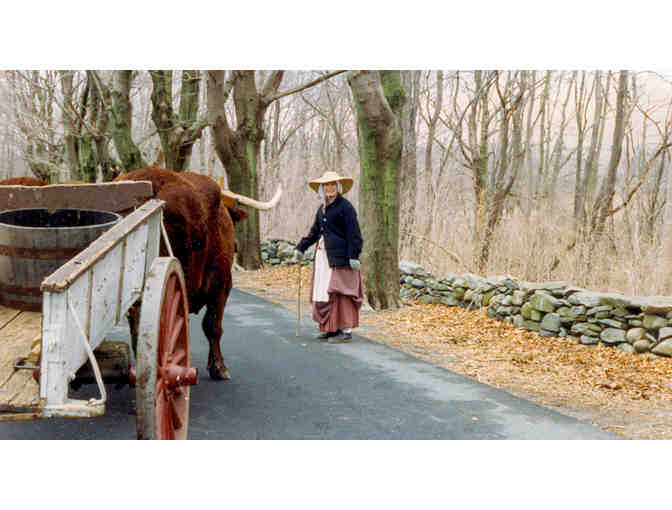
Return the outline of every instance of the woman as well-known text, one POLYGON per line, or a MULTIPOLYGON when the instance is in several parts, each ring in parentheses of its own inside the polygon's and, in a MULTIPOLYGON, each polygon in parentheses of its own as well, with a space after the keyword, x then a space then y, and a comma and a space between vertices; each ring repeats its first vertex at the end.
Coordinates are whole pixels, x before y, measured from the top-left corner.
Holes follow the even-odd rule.
POLYGON ((310 299, 312 306, 312 319, 319 324, 320 333, 317 338, 332 343, 347 343, 352 341, 352 328, 359 326, 359 312, 363 297, 359 258, 363 243, 355 209, 350 202, 341 196, 350 190, 354 180, 329 171, 307 184, 325 201, 317 211, 314 223, 308 235, 300 241, 295 250, 295 261, 313 244, 318 243, 314 260, 310 299))

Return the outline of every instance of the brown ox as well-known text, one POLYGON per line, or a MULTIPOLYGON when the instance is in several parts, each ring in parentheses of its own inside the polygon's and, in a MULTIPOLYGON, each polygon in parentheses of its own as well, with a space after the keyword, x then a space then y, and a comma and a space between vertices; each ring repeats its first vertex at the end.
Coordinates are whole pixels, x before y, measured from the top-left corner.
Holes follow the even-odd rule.
MULTIPOLYGON (((164 223, 174 254, 182 265, 185 275, 190 313, 198 313, 202 307, 206 307, 202 328, 209 342, 208 370, 211 378, 221 380, 230 378, 220 350, 223 312, 232 286, 231 268, 235 251, 234 224, 246 218, 250 214, 240 209, 226 207, 222 202, 222 192, 218 184, 209 177, 189 172, 177 173, 170 170, 148 167, 119 176, 116 180, 152 181, 154 197, 165 201, 164 214, 164 223)), ((131 313, 130 318, 132 330, 138 317, 131 313)), ((167 255, 166 247, 161 247, 161 256, 167 255)))

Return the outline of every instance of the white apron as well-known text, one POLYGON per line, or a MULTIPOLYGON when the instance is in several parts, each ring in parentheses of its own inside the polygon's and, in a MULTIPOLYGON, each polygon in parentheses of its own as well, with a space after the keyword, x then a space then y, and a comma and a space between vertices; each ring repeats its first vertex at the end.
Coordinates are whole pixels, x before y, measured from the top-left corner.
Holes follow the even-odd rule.
POLYGON ((329 300, 328 290, 332 274, 332 269, 329 264, 324 243, 323 237, 320 237, 315 253, 314 266, 314 282, 312 298, 314 302, 328 302, 329 300))

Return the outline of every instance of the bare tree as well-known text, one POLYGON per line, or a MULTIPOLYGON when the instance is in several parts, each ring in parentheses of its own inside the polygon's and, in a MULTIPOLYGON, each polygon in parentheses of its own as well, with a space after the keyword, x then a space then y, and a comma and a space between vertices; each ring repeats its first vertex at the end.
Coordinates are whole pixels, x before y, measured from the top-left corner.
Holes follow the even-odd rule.
POLYGON ((500 103, 499 144, 497 162, 490 176, 490 181, 486 195, 486 216, 485 229, 481 241, 477 263, 480 273, 484 272, 489 259, 493 235, 502 215, 504 207, 504 202, 516 181, 524 158, 524 151, 522 145, 522 100, 526 91, 525 82, 520 80, 516 72, 509 72, 503 93, 500 88, 498 72, 495 82, 495 86, 500 103), (508 138, 511 130, 511 139, 508 138))
POLYGON ((342 171, 345 151, 353 156, 357 153, 350 145, 347 135, 348 126, 352 123, 353 110, 347 87, 343 86, 340 79, 336 78, 326 82, 319 90, 318 98, 312 99, 305 93, 300 93, 301 98, 320 119, 321 155, 324 167, 342 171))
MULTIPOLYGON (((561 117, 558 131, 550 158, 551 172, 551 176, 547 192, 550 198, 551 207, 555 204, 559 176, 562 169, 568 162, 574 153, 574 150, 567 150, 565 139, 565 132, 569 121, 567 118, 567 109, 571 94, 572 89, 571 84, 567 88, 566 96, 561 109, 561 117)), ((558 82, 558 95, 560 94, 562 83, 562 73, 558 82)))
POLYGON ((184 171, 188 166, 193 146, 200 137, 203 130, 208 124, 207 116, 197 119, 199 108, 199 91, 201 78, 200 71, 183 71, 181 77, 181 88, 179 92, 179 104, 177 113, 173 108, 173 72, 169 70, 150 71, 153 84, 153 89, 151 98, 153 107, 152 118, 159 134, 166 167, 176 171, 184 171))
MULTIPOLYGON (((604 99, 604 94, 602 84, 602 74, 599 70, 595 72, 593 82, 593 91, 595 98, 593 117, 593 121, 590 127, 592 133, 581 181, 578 187, 577 204, 580 222, 584 223, 587 212, 586 205, 593 199, 596 185, 597 185, 598 165, 600 158, 606 113, 605 107, 607 102, 604 99)), ((607 77, 607 85, 606 90, 608 90, 611 75, 609 73, 607 77)))
POLYGON ((436 137, 436 132, 443 106, 444 86, 444 78, 443 71, 440 70, 435 72, 436 78, 434 94, 428 93, 425 108, 426 113, 424 117, 427 124, 427 138, 425 148, 424 167, 425 187, 423 197, 428 212, 424 235, 426 239, 430 237, 431 229, 434 223, 433 219, 434 205, 436 196, 434 182, 434 176, 433 153, 436 137), (433 99, 434 107, 432 108, 430 104, 433 99))
POLYGON ((401 71, 402 84, 407 96, 407 100, 404 104, 401 111, 401 123, 403 136, 402 141, 402 152, 400 181, 401 185, 400 208, 400 231, 402 244, 408 246, 412 254, 415 243, 415 238, 409 234, 416 230, 417 210, 417 139, 416 124, 419 104, 420 82, 422 71, 415 70, 411 71, 401 71))
POLYGON ((572 80, 574 87, 575 118, 577 135, 576 156, 575 189, 574 196, 574 219, 576 223, 580 223, 584 202, 583 197, 584 191, 582 187, 583 153, 583 146, 585 135, 585 128, 586 122, 584 114, 587 102, 586 95, 586 71, 582 72, 580 83, 579 80, 579 71, 574 71, 572 80))
POLYGON ((503 90, 500 83, 502 73, 498 71, 485 72, 474 71, 474 91, 465 108, 455 123, 454 127, 464 165, 472 170, 473 178, 475 227, 474 236, 477 247, 476 264, 480 272, 484 271, 489 259, 492 241, 495 230, 502 217, 505 201, 511 192, 523 163, 525 153, 522 135, 523 127, 522 112, 524 108, 523 99, 528 88, 527 82, 520 72, 508 71, 503 90), (491 132, 497 134, 497 144, 491 146, 491 132), (491 106, 489 99, 493 88, 496 94, 496 99, 491 106), (467 124, 467 140, 463 136, 463 123, 467 124))
MULTIPOLYGON (((644 220, 644 236, 650 242, 654 241, 657 230, 656 226, 661 224, 667 202, 667 190, 670 178, 666 174, 669 157, 669 149, 672 133, 671 101, 668 105, 668 111, 662 127, 647 114, 645 114, 645 121, 653 121, 661 141, 662 152, 655 171, 649 182, 646 192, 641 202, 641 209, 644 220)), ((646 139, 643 135, 640 181, 646 181, 648 172, 653 161, 645 162, 646 139)))
POLYGON ((58 125, 58 111, 56 94, 58 86, 58 74, 54 71, 6 71, 4 75, 7 82, 9 95, 13 110, 15 123, 22 138, 22 151, 25 162, 36 177, 49 181, 58 181, 64 160, 64 148, 62 138, 58 136, 56 129, 58 125))
MULTIPOLYGON (((258 89, 254 70, 235 70, 230 72, 227 79, 226 71, 208 71, 207 77, 209 122, 213 133, 216 152, 226 171, 230 188, 234 191, 258 199, 259 185, 259 167, 261 143, 265 136, 264 127, 264 120, 268 107, 277 100, 318 84, 342 72, 338 71, 323 74, 310 82, 285 91, 279 91, 285 71, 271 71, 258 89), (231 94, 235 108, 236 127, 232 128, 232 123, 227 116, 225 105, 231 94)), ((250 218, 238 225, 237 234, 239 264, 248 269, 256 269, 261 267, 260 234, 258 210, 251 210, 250 218)))
POLYGON ((615 192, 617 170, 621 157, 626 119, 626 108, 628 73, 627 69, 619 72, 619 79, 617 96, 616 101, 616 114, 611 149, 611 154, 606 176, 603 180, 598 194, 592 209, 591 222, 591 233, 596 242, 599 240, 603 233, 606 220, 611 213, 612 209, 613 199, 615 192))

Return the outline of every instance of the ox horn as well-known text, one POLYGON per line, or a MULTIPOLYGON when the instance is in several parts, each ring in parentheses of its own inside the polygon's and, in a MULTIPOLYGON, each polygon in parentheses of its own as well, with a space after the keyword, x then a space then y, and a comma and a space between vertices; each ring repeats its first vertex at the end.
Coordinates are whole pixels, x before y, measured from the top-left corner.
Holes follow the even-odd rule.
POLYGON ((267 210, 274 208, 277 204, 282 194, 282 186, 280 185, 272 199, 267 202, 258 201, 245 196, 234 193, 229 190, 222 189, 221 194, 224 199, 233 200, 241 204, 249 206, 256 209, 267 210))

